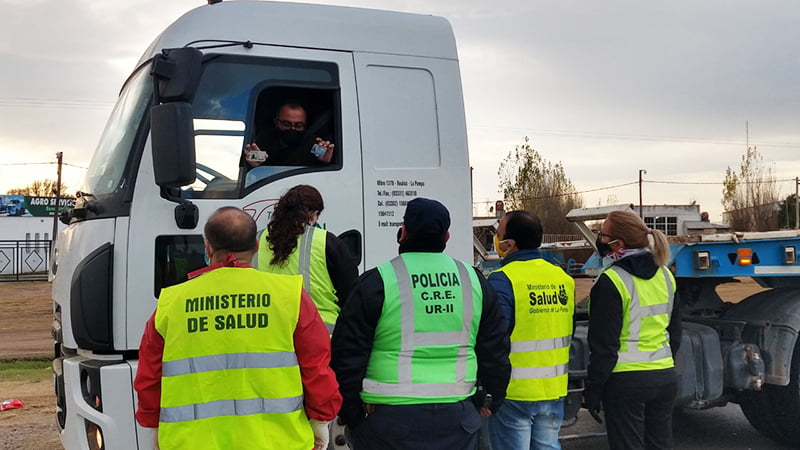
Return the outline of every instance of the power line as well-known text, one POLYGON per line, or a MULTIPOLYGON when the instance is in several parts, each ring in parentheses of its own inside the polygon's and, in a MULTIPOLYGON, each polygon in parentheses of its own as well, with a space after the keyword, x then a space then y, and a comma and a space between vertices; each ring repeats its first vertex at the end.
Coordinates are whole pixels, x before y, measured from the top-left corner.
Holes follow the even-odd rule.
MULTIPOLYGON (((22 163, 0 163, 0 166, 17 166, 38 165, 50 165, 59 164, 56 162, 26 162, 22 163)), ((81 166, 73 164, 67 163, 61 163, 64 165, 82 169, 84 170, 88 170, 88 167, 81 166)))
POLYGON ((114 106, 114 101, 80 100, 58 99, 28 98, 0 98, 0 107, 44 108, 58 108, 75 109, 84 108, 109 109, 114 106))
MULTIPOLYGON (((638 184, 638 181, 634 181, 632 182, 624 183, 616 185, 597 188, 580 191, 573 191, 562 193, 544 196, 532 197, 525 197, 519 199, 521 200, 535 200, 552 198, 575 195, 580 194, 597 191, 606 190, 622 187, 634 184, 638 184)), ((476 204, 494 203, 496 201, 492 200, 493 201, 474 201, 471 203, 476 204)))
MULTIPOLYGON (((631 185, 638 184, 638 181, 631 182, 585 190, 543 196, 531 197, 523 197, 518 200, 540 200, 568 196, 618 188, 631 185)), ((665 184, 694 185, 723 185, 726 183, 720 182, 695 182, 673 181, 647 180, 642 179, 642 183, 665 184)), ((795 182, 794 178, 790 179, 771 180, 753 181, 740 181, 736 183, 737 185, 756 184, 762 184, 782 182, 795 182)), ((487 200, 485 201, 472 201, 473 205, 494 203, 497 200, 487 200)))
MULTIPOLYGON (((694 182, 672 181, 643 180, 642 180, 643 183, 666 184, 672 184, 695 185, 724 185, 727 183, 721 182, 694 182)), ((796 180, 793 178, 791 179, 770 180, 748 181, 740 181, 734 184, 765 184, 783 182, 793 182, 796 180)))
POLYGON ((0 165, 4 166, 8 166, 35 165, 54 164, 54 162, 30 162, 26 163, 0 163, 0 165))
MULTIPOLYGON (((501 127, 486 125, 474 125, 469 128, 497 130, 519 131, 534 136, 537 134, 542 135, 546 135, 570 137, 578 137, 606 139, 650 141, 709 144, 730 145, 742 145, 747 143, 742 141, 695 137, 664 136, 644 135, 634 135, 604 132, 573 131, 561 130, 540 130, 522 127, 501 127)), ((795 148, 800 148, 800 143, 784 142, 759 142, 754 145, 774 147, 795 148)))

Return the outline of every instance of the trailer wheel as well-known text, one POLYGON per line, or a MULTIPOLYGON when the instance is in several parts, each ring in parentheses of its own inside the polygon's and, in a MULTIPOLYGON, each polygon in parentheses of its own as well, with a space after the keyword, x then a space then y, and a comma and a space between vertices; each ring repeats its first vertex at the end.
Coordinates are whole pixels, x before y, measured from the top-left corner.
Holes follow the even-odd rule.
POLYGON ((753 391, 744 391, 740 397, 740 405, 747 419, 759 432, 772 439, 787 445, 794 446, 800 444, 800 396, 800 341, 797 341, 793 354, 790 381, 787 386, 766 385, 761 392, 753 391))

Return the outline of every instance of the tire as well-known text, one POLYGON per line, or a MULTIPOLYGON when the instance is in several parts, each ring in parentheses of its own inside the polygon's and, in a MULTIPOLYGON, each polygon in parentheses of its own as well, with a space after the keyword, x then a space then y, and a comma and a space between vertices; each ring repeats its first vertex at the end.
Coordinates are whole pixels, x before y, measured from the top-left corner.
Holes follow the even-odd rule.
POLYGON ((790 383, 786 386, 765 385, 762 391, 744 391, 739 398, 741 408, 746 417, 753 427, 764 435, 780 443, 794 447, 800 446, 800 394, 800 340, 795 345, 791 368, 790 383))

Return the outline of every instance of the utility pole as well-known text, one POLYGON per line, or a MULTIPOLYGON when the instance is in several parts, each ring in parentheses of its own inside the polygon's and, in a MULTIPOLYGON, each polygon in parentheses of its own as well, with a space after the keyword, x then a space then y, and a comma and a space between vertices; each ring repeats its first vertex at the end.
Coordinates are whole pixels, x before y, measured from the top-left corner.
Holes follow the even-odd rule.
POLYGON ((798 193, 800 185, 800 176, 795 178, 796 183, 796 187, 795 198, 796 202, 795 207, 795 229, 800 230, 800 197, 798 197, 798 193))
POLYGON ((56 152, 57 162, 57 177, 56 192, 54 193, 56 198, 55 203, 51 241, 54 249, 54 247, 58 230, 59 210, 60 197, 61 187, 62 163, 63 152, 56 152))
POLYGON ((643 219, 643 214, 642 195, 642 175, 648 173, 643 169, 639 169, 639 214, 641 219, 643 219))

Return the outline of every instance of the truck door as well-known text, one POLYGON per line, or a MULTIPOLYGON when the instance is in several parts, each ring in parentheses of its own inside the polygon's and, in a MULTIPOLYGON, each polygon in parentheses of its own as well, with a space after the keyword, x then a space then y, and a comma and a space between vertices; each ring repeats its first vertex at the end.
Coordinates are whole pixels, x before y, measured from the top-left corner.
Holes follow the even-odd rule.
POLYGON ((363 147, 364 207, 367 269, 397 255, 396 233, 401 224, 406 203, 416 197, 428 197, 441 201, 450 211, 452 223, 446 253, 467 262, 472 262, 471 198, 466 130, 458 62, 454 60, 360 53, 355 55, 356 74, 359 86, 359 104, 363 147))
MULTIPOLYGON (((202 229, 210 213, 223 206, 238 206, 253 215, 259 230, 266 228, 276 200, 293 185, 306 184, 316 187, 322 194, 326 206, 318 222, 336 235, 348 230, 356 230, 360 237, 364 232, 361 150, 352 53, 270 46, 255 44, 251 48, 235 47, 222 49, 225 53, 204 55, 202 74, 197 92, 192 101, 196 154, 197 182, 180 190, 180 196, 198 207, 198 225, 190 230, 177 227, 175 216, 176 203, 163 199, 154 180, 149 140, 144 149, 134 192, 129 223, 121 219, 117 232, 119 241, 127 252, 127 280, 121 280, 126 287, 115 286, 127 300, 123 307, 127 313, 127 326, 122 337, 128 348, 137 349, 145 322, 154 309, 160 288, 186 280, 186 272, 205 266, 202 236, 202 229), (252 169, 244 158, 243 148, 274 126, 278 109, 285 103, 299 103, 307 113, 306 138, 320 137, 334 143, 334 154, 330 164, 266 164, 252 169)), ((265 148, 269 153, 277 150, 265 148)))

